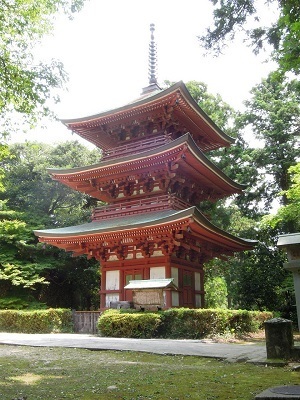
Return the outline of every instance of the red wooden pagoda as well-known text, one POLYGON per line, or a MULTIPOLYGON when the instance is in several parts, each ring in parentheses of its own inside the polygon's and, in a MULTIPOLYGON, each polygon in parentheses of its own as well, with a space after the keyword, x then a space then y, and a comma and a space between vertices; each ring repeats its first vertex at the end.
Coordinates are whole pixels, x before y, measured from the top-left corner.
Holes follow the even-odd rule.
POLYGON ((177 290, 169 290, 165 292, 164 307, 204 307, 203 263, 215 257, 223 257, 241 251, 253 248, 253 242, 235 237, 211 224, 197 207, 204 199, 213 201, 242 191, 242 186, 231 180, 205 156, 205 152, 229 145, 233 142, 197 105, 182 82, 177 83, 164 91, 158 87, 155 76, 155 49, 153 39, 153 26, 151 26, 150 61, 150 85, 144 89, 141 97, 131 103, 119 108, 88 117, 63 121, 69 129, 103 150, 103 158, 98 164, 71 169, 50 169, 52 178, 76 190, 90 195, 109 204, 93 210, 92 221, 82 225, 63 228, 34 231, 41 241, 71 251, 75 255, 85 254, 99 260, 101 268, 100 309, 108 308, 115 301, 132 301, 132 291, 124 288, 131 280, 143 280, 172 278, 177 290))

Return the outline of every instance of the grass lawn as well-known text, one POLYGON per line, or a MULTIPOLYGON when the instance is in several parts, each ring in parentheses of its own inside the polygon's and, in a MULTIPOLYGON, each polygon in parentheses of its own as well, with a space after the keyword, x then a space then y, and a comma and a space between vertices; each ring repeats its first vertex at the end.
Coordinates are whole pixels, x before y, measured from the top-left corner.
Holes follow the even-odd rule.
POLYGON ((234 399, 253 400, 255 395, 269 387, 290 384, 298 384, 300 380, 300 371, 294 371, 289 367, 273 367, 259 366, 243 363, 231 363, 205 358, 186 356, 169 356, 130 352, 100 351, 93 351, 81 349, 53 348, 46 348, 0 345, 0 400, 26 399, 31 400, 73 399, 82 400, 107 400, 114 399, 123 400, 170 399, 174 400, 195 399, 234 399))

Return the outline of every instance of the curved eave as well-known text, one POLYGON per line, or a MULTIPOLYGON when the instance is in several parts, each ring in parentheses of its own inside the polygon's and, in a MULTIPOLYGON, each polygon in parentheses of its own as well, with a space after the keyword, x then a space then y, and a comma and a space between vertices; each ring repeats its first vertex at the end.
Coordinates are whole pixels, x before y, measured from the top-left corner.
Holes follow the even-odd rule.
POLYGON ((221 246, 230 251, 240 251, 253 249, 257 242, 250 240, 238 238, 216 227, 208 220, 203 215, 196 207, 192 207, 181 211, 171 210, 133 215, 80 225, 63 228, 44 230, 38 230, 34 231, 35 235, 39 237, 39 241, 51 244, 64 243, 74 243, 101 241, 108 237, 113 238, 119 237, 124 238, 133 235, 138 231, 143 230, 154 230, 158 228, 162 230, 178 229, 180 227, 185 230, 189 227, 194 235, 205 241, 221 246))
POLYGON ((199 235, 201 238, 203 234, 203 228, 205 228, 205 235, 204 237, 206 240, 210 239, 209 241, 217 244, 235 248, 234 252, 235 251, 252 250, 258 242, 254 240, 251 240, 237 237, 219 228, 214 225, 201 213, 197 207, 194 207, 193 220, 190 226, 193 233, 199 235))
POLYGON ((131 116, 138 115, 154 107, 158 108, 158 104, 167 104, 171 102, 176 103, 181 108, 181 112, 187 115, 187 118, 191 120, 195 126, 202 126, 202 130, 209 139, 211 144, 206 146, 205 150, 209 150, 228 146, 235 141, 223 132, 197 104, 190 94, 184 83, 181 81, 162 91, 156 91, 147 97, 143 96, 135 101, 118 108, 90 116, 74 119, 61 119, 61 122, 74 132, 99 147, 105 148, 105 143, 108 143, 107 134, 98 132, 97 129, 100 125, 105 125, 114 121, 119 122, 131 116), (104 141, 101 136, 105 136, 104 141))
POLYGON ((216 187, 218 187, 229 195, 235 193, 240 193, 246 187, 235 182, 221 171, 217 166, 208 159, 195 143, 189 133, 171 142, 151 150, 145 151, 137 154, 104 161, 90 166, 67 169, 47 169, 53 179, 57 180, 70 187, 75 188, 77 182, 92 179, 96 179, 101 176, 104 177, 108 170, 113 170, 115 174, 119 170, 124 171, 125 167, 129 171, 137 171, 145 163, 149 162, 153 159, 157 160, 158 156, 162 157, 170 151, 181 151, 183 155, 176 161, 184 168, 189 168, 194 170, 203 177, 202 179, 213 182, 216 187))

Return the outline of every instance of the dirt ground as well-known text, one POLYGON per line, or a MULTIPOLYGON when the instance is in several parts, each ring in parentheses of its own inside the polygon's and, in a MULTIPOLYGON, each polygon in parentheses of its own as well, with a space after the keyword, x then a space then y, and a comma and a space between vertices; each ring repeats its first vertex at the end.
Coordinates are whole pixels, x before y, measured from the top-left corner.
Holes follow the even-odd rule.
MULTIPOLYGON (((263 330, 257 331, 259 332, 245 334, 238 337, 228 336, 216 336, 211 338, 214 342, 225 343, 254 343, 256 344, 265 342, 265 331, 263 330)), ((295 345, 300 346, 300 332, 294 332, 293 335, 294 339, 294 343, 295 345)))

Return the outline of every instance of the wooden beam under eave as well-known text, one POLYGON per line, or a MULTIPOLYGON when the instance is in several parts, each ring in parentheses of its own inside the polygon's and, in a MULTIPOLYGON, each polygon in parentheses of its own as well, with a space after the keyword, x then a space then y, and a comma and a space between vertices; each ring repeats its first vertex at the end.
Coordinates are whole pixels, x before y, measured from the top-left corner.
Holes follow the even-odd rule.
POLYGON ((80 249, 82 250, 78 249, 79 250, 70 249, 70 251, 73 251, 72 257, 80 256, 81 255, 88 254, 88 250, 86 249, 80 249))
POLYGON ((201 252, 201 248, 197 246, 195 246, 191 244, 189 244, 191 250, 193 250, 199 253, 201 252))
POLYGON ((76 183, 76 185, 74 185, 75 189, 80 191, 85 189, 86 188, 88 189, 90 187, 90 183, 88 182, 79 182, 81 183, 76 183))
POLYGON ((89 188, 91 189, 84 190, 84 194, 85 193, 91 196, 92 196, 96 194, 99 196, 94 196, 98 198, 101 193, 98 189, 93 188, 89 188))
POLYGON ((48 238, 44 238, 40 237, 39 240, 40 242, 47 243, 49 245, 50 245, 63 249, 67 251, 73 251, 70 249, 68 249, 66 244, 59 243, 52 239, 48 238))
POLYGON ((183 242, 180 242, 180 246, 186 249, 186 250, 190 250, 191 248, 192 247, 188 244, 183 242))

